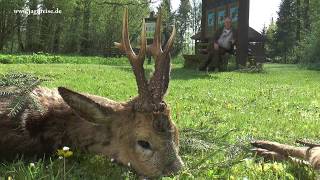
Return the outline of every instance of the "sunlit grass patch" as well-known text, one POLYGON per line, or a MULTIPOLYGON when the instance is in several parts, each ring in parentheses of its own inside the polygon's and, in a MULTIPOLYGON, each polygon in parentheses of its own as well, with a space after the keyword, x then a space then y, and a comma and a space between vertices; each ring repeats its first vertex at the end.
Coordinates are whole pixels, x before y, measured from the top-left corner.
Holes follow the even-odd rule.
MULTIPOLYGON (((250 150, 249 141, 253 139, 265 139, 294 144, 295 140, 304 138, 317 140, 319 136, 320 114, 320 72, 300 69, 293 65, 266 64, 264 73, 243 73, 237 72, 205 73, 182 68, 181 60, 177 60, 172 69, 169 91, 166 100, 171 109, 173 119, 180 129, 181 139, 181 155, 186 165, 185 169, 177 176, 162 179, 258 179, 298 179, 315 178, 314 173, 310 168, 293 165, 292 163, 273 163, 256 160, 250 150)), ((32 73, 42 78, 51 78, 42 85, 52 88, 60 86, 64 86, 80 92, 84 92, 107 97, 119 101, 125 101, 137 94, 136 82, 128 62, 124 59, 122 64, 26 64, 0 64, 0 74, 15 71, 32 73)), ((66 162, 66 174, 69 179, 120 179, 131 179, 136 177, 128 168, 119 166, 104 157, 84 154, 74 151, 74 155, 66 162)), ((62 177, 62 161, 55 157, 34 163, 37 168, 36 178, 58 179, 62 177)), ((30 161, 20 160, 15 162, 10 162, 0 165, 0 177, 14 176, 16 180, 20 177, 31 177, 28 169, 30 161)), ((146 65, 147 70, 151 73, 152 65, 146 65)), ((70 57, 61 57, 64 61, 70 57)))

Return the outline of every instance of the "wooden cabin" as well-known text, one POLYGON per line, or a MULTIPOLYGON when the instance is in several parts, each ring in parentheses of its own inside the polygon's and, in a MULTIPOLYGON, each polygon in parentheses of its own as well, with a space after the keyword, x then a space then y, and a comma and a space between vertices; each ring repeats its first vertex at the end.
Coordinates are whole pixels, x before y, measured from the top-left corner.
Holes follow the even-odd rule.
POLYGON ((223 28, 224 24, 224 20, 227 16, 231 17, 232 21, 232 26, 237 30, 238 34, 236 56, 238 66, 239 65, 245 66, 250 55, 250 58, 254 58, 256 62, 263 62, 265 57, 264 46, 264 37, 258 32, 249 26, 249 0, 202 0, 202 9, 201 28, 198 33, 191 37, 195 42, 195 50, 194 55, 184 55, 185 59, 185 67, 196 67, 207 58, 207 55, 202 53, 201 49, 207 48, 209 40, 214 36, 216 32, 219 28, 223 28))

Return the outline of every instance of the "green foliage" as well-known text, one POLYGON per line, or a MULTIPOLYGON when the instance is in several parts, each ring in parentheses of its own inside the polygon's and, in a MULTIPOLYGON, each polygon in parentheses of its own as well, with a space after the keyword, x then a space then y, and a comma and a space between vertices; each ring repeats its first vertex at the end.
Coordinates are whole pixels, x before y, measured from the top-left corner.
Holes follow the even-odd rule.
POLYGON ((297 59, 302 66, 302 67, 306 67, 312 69, 320 70, 320 53, 319 49, 320 45, 320 41, 319 37, 320 31, 320 19, 318 18, 320 14, 320 2, 318 1, 311 1, 311 20, 312 18, 311 25, 311 29, 304 32, 303 38, 301 41, 295 48, 292 52, 292 57, 290 58, 297 59))
POLYGON ((66 56, 54 55, 46 53, 34 53, 31 55, 17 55, 19 56, 11 55, 1 55, 0 53, 0 64, 60 64, 64 63, 77 64, 93 64, 114 65, 123 65, 128 64, 128 59, 124 57, 125 58, 108 58, 108 59, 101 57, 88 57, 70 56, 66 56))
MULTIPOLYGON (((166 97, 166 102, 170 105, 172 118, 180 129, 181 149, 180 153, 186 165, 185 169, 174 177, 161 178, 165 180, 174 179, 290 179, 313 179, 316 175, 310 168, 298 166, 288 162, 284 163, 262 162, 249 151, 250 147, 249 142, 253 139, 267 139, 292 144, 298 139, 318 139, 319 135, 320 115, 319 72, 298 68, 294 65, 265 64, 264 73, 241 73, 237 72, 205 73, 182 68, 182 59, 174 59, 168 95, 166 97)), ((85 62, 85 58, 77 57, 61 56, 62 61, 67 64, 0 64, 0 73, 15 71, 32 73, 40 77, 54 77, 54 81, 46 81, 42 85, 51 88, 63 86, 79 91, 102 96, 119 101, 124 101, 137 95, 137 88, 132 71, 127 59, 116 59, 112 60, 108 59, 87 57, 87 61, 93 64, 72 64, 66 62, 76 62, 75 59, 85 62), (93 63, 101 60, 110 61, 108 65, 93 63)), ((109 160, 99 156, 84 154, 74 151, 74 156, 67 161, 67 179, 137 179, 132 172, 126 168, 113 164, 109 160)), ((47 167, 38 171, 37 177, 46 179, 62 179, 62 161, 56 160, 46 160, 35 165, 47 167)), ((17 177, 31 177, 27 173, 29 165, 25 159, 18 162, 7 162, 0 165, 0 177, 9 175, 17 177)), ((154 65, 146 65, 146 70, 151 70, 154 65)), ((20 56, 10 56, 14 60, 20 56)))
POLYGON ((9 98, 11 101, 9 105, 9 109, 10 109, 8 116, 12 118, 14 118, 22 111, 28 106, 36 110, 42 111, 42 108, 40 104, 37 99, 33 96, 31 92, 37 87, 41 84, 42 80, 30 74, 18 73, 9 73, 11 74, 7 74, 0 78, 0 99, 9 98))
POLYGON ((3 57, 4 58, 0 58, 0 64, 11 64, 12 63, 10 59, 3 57))
POLYGON ((273 20, 267 29, 266 34, 266 43, 265 41, 266 54, 268 58, 272 58, 272 62, 279 63, 275 57, 277 56, 276 52, 277 42, 275 38, 275 35, 277 31, 277 27, 274 21, 273 20))
POLYGON ((28 52, 32 53, 40 51, 47 53, 63 53, 76 54, 83 53, 87 55, 101 55, 105 53, 107 47, 113 47, 113 43, 121 40, 122 17, 125 6, 124 4, 128 4, 129 14, 129 25, 130 37, 134 45, 138 42, 141 29, 142 21, 149 13, 149 4, 147 0, 110 0, 106 1, 94 0, 45 0, 41 1, 35 0, 16 0, 10 1, 0 1, 1 13, 6 15, 1 21, 0 26, 7 25, 10 27, 0 27, 0 50, 4 47, 4 52, 28 52), (32 10, 36 10, 38 6, 48 10, 61 10, 62 14, 50 14, 32 15, 28 16, 24 14, 13 14, 13 8, 18 10, 28 8, 32 10), (12 6, 19 2, 19 6, 12 6), (2 33, 1 30, 7 31, 2 33), (5 38, 1 37, 5 34, 5 38))
POLYGON ((14 10, 20 9, 22 8, 24 4, 24 0, 9 0, 11 1, 5 0, 1 0, 0 3, 0 12, 1 16, 0 21, 0 51, 2 51, 5 45, 10 39, 14 33, 15 27, 18 20, 18 16, 14 13, 14 10))
POLYGON ((280 63, 299 63, 303 66, 300 67, 305 67, 313 69, 320 69, 319 51, 318 50, 319 44, 320 22, 319 18, 320 12, 320 2, 316 0, 306 0, 302 1, 292 0, 282 0, 278 14, 279 16, 276 23, 270 25, 267 31, 267 39, 266 46, 267 54, 271 60, 271 62, 280 63))
POLYGON ((185 45, 185 40, 187 39, 186 34, 191 24, 191 17, 190 19, 191 11, 191 5, 189 1, 190 0, 182 0, 180 3, 180 5, 176 16, 176 20, 177 34, 174 49, 174 54, 176 54, 180 53, 183 49, 185 45))
POLYGON ((275 55, 278 56, 282 57, 281 62, 282 63, 295 63, 293 62, 289 62, 289 61, 288 57, 291 50, 295 45, 296 43, 296 27, 297 29, 296 22, 296 5, 295 0, 282 0, 278 14, 279 16, 276 23, 277 27, 276 31, 274 35, 275 42, 277 42, 273 48, 275 55))
MULTIPOLYGON (((123 179, 128 178, 133 179, 135 178, 134 173, 130 171, 125 167, 121 167, 100 156, 88 155, 82 155, 76 152, 75 157, 70 158, 66 160, 66 179, 95 179, 99 180, 112 179, 119 179, 120 177, 123 179)), ((12 163, 5 162, 0 164, 0 179, 8 179, 9 176, 14 179, 21 180, 49 179, 54 180, 59 180, 64 179, 63 172, 63 160, 58 159, 58 157, 53 157, 51 158, 44 158, 39 160, 35 162, 27 163, 28 160, 19 159, 12 163)))

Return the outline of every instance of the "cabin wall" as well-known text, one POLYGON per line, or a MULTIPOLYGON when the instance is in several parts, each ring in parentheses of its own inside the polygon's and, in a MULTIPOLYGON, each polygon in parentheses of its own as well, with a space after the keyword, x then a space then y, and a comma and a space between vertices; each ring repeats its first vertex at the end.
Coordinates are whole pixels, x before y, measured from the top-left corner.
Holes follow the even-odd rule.
POLYGON ((222 28, 224 23, 224 18, 227 16, 231 17, 233 22, 233 25, 236 29, 237 27, 238 18, 239 0, 203 0, 203 4, 205 5, 204 10, 202 15, 205 16, 205 17, 201 23, 206 23, 201 27, 204 27, 203 32, 204 30, 205 39, 207 39, 213 37, 215 32, 220 28, 222 28))

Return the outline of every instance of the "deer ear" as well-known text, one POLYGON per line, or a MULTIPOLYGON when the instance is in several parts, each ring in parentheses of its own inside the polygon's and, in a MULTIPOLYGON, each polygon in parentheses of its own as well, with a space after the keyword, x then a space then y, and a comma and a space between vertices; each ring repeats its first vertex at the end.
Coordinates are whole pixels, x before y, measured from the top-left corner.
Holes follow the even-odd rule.
POLYGON ((96 123, 102 123, 104 124, 111 120, 112 114, 113 116, 115 112, 111 106, 110 107, 100 103, 95 102, 93 99, 87 96, 78 93, 68 89, 59 86, 58 90, 61 96, 68 105, 73 109, 75 113, 87 120, 96 123))

